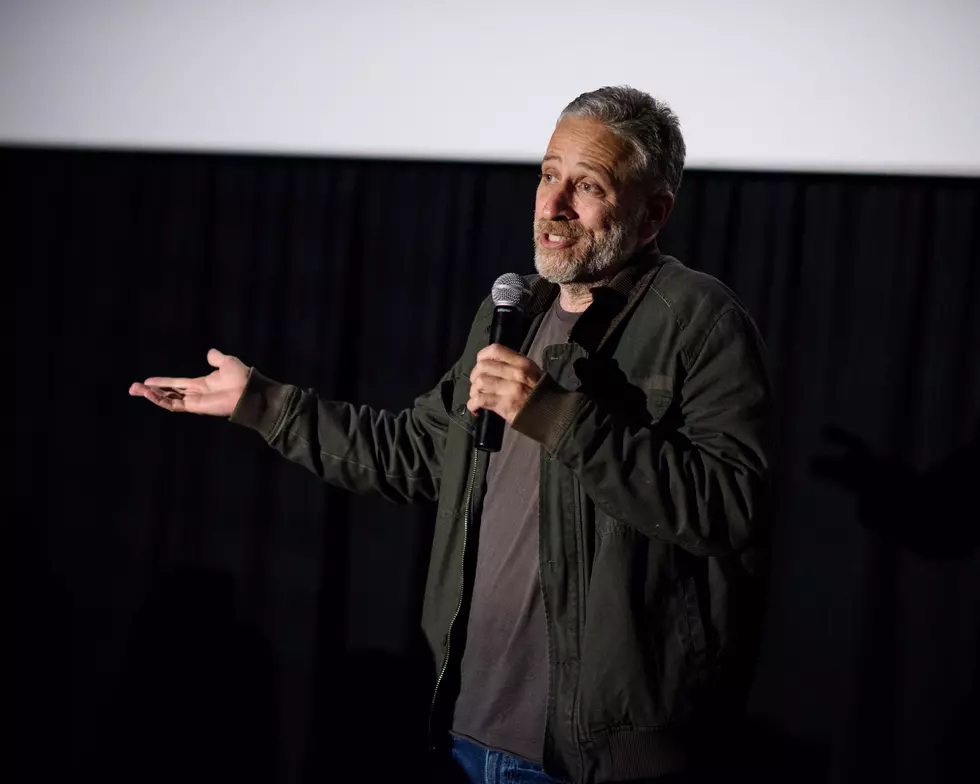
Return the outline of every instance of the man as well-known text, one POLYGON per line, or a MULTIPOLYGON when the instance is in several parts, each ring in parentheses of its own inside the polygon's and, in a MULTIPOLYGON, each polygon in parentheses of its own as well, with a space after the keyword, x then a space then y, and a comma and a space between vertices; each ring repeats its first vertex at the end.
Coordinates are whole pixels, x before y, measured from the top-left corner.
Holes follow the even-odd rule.
POLYGON ((655 239, 672 211, 686 151, 677 120, 666 105, 633 88, 616 87, 584 94, 565 107, 543 158, 534 219, 535 264, 526 355, 486 342, 493 303, 480 306, 461 358, 433 389, 400 414, 359 408, 269 380, 233 357, 209 351, 214 373, 198 379, 151 378, 129 390, 171 410, 222 415, 259 431, 270 445, 335 485, 397 499, 436 498, 439 504, 421 623, 438 667, 429 728, 434 746, 449 738, 452 758, 471 781, 621 781, 683 772, 719 751, 720 738, 731 736, 745 698, 758 632, 767 508, 770 408, 763 344, 748 314, 724 285, 658 252, 655 239), (492 457, 473 448, 474 421, 480 408, 496 412, 509 424, 501 451, 492 457))

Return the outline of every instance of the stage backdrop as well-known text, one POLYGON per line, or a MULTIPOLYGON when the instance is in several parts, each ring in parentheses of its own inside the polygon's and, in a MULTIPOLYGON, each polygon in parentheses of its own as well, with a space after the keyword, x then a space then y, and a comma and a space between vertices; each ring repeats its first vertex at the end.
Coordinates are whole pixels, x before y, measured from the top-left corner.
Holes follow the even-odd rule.
MULTIPOLYGON (((429 702, 429 666, 416 631, 433 510, 344 495, 281 460, 253 434, 218 420, 172 415, 126 395, 130 382, 155 374, 200 375, 213 345, 272 376, 357 402, 399 409, 433 384, 459 351, 473 311, 500 272, 531 272, 532 166, 26 149, 0 150, 7 269, 13 271, 15 345, 7 419, 14 431, 11 519, 16 535, 17 750, 20 782, 95 777, 107 781, 329 781, 354 768, 361 780, 381 780, 413 765, 429 702)), ((662 246, 689 265, 721 277, 748 304, 768 342, 778 395, 777 505, 771 602, 760 673, 751 705, 767 776, 783 781, 939 781, 972 758, 980 586, 976 500, 980 381, 980 184, 977 180, 689 171, 662 246)))

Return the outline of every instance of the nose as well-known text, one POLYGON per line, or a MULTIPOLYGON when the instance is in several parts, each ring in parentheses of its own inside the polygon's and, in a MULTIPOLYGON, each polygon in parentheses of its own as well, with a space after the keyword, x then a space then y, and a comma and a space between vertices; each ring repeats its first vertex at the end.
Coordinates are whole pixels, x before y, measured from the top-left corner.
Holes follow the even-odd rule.
POLYGON ((555 187, 550 189, 545 193, 541 207, 541 217, 547 220, 571 220, 577 217, 572 204, 571 193, 567 187, 555 187))

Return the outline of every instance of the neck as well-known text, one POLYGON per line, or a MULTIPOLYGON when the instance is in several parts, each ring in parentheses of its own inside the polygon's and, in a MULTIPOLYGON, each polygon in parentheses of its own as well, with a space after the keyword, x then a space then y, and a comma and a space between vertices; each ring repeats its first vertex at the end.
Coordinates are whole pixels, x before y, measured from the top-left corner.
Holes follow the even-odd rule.
POLYGON ((562 309, 568 312, 581 312, 586 310, 591 304, 593 300, 592 290, 609 284, 620 270, 627 265, 621 263, 606 269, 602 277, 586 282, 559 283, 560 291, 560 298, 559 303, 562 309))
POLYGON ((591 304, 593 300, 592 289, 602 286, 609 282, 610 278, 598 281, 586 283, 574 283, 560 284, 560 307, 567 312, 581 312, 586 310, 591 304))
MULTIPOLYGON (((590 306, 593 300, 592 290, 609 284, 620 270, 627 267, 632 255, 612 266, 606 268, 602 277, 587 282, 559 283, 560 291, 559 303, 562 309, 568 312, 583 312, 590 306)), ((635 248, 634 253, 658 253, 656 241, 649 241, 635 248)))

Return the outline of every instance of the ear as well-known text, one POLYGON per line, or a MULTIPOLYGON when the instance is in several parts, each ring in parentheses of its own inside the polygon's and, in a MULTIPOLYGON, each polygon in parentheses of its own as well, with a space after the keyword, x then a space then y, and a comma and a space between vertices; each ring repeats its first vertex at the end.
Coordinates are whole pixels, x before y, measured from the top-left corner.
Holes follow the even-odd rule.
POLYGON ((643 246, 655 239, 667 221, 672 211, 675 200, 673 194, 666 191, 646 197, 645 202, 646 217, 639 227, 638 245, 643 246))

